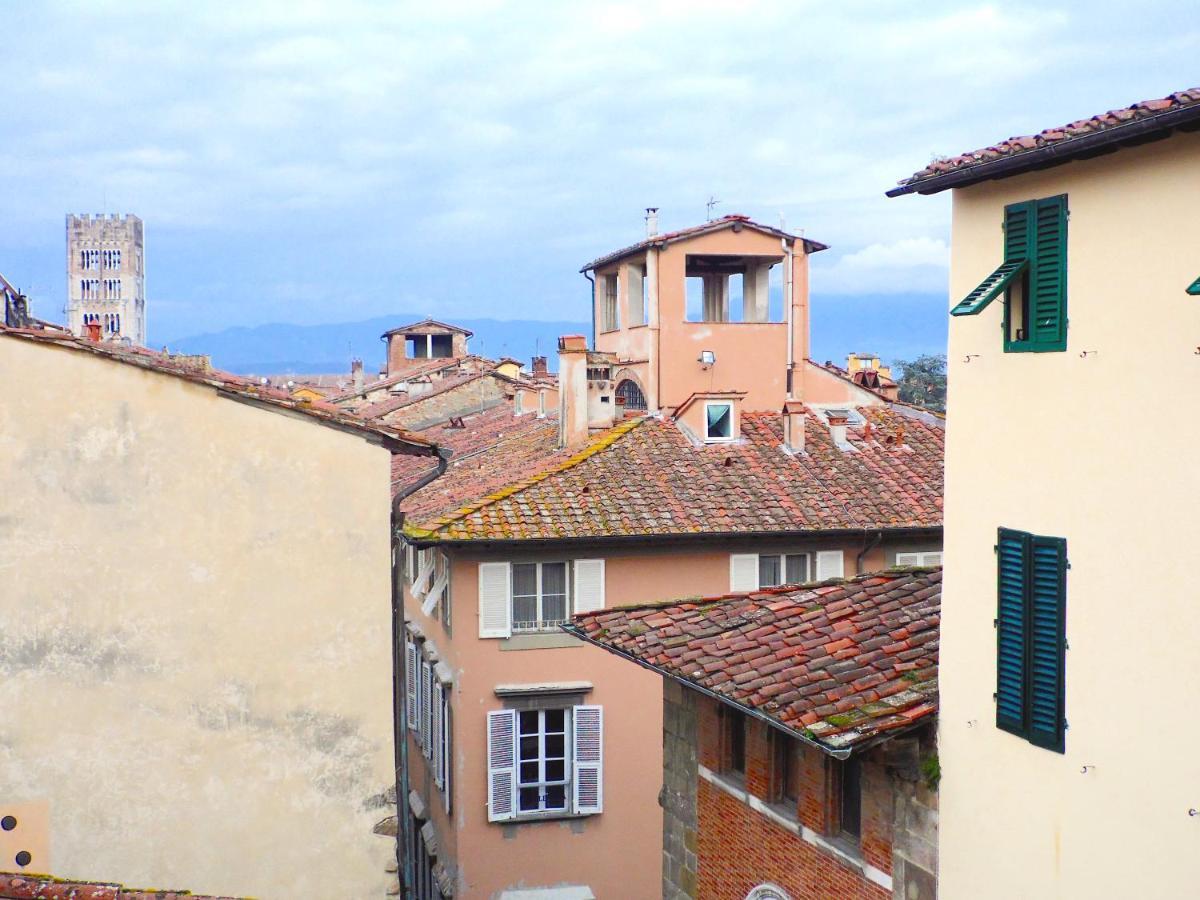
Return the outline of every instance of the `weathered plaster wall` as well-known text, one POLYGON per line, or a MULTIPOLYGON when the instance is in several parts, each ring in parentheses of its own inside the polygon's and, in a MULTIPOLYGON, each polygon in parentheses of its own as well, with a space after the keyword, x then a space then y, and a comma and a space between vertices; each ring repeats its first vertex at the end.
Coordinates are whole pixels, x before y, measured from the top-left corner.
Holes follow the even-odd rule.
POLYGON ((0 789, 7 800, 49 803, 50 857, 30 867, 66 876, 265 898, 382 896, 390 844, 370 831, 386 811, 371 807, 392 778, 388 505, 389 453, 358 438, 303 419, 220 398, 211 389, 90 356, 0 337, 0 383, 15 387, 0 398, 0 709, 0 789))
POLYGON ((945 603, 941 631, 941 884, 944 897, 1182 897, 1196 894, 1197 785, 1200 768, 1189 709, 1200 691, 1200 618, 1196 611, 1193 539, 1200 479, 1194 459, 1194 406, 1189 391, 1200 365, 1200 304, 1184 290, 1200 273, 1200 134, 1187 134, 1106 156, 963 189, 954 196, 950 303, 959 300, 1000 264, 1004 205, 1066 192, 1069 206, 1067 269, 1069 327, 1065 352, 1003 353, 999 300, 978 315, 951 320, 947 451, 945 603), (996 681, 996 530, 999 525, 1066 538, 1070 563, 1066 596, 1065 754, 1052 753, 996 728, 993 697, 996 681), (1116 585, 1120 575, 1137 573, 1134 591, 1116 585))

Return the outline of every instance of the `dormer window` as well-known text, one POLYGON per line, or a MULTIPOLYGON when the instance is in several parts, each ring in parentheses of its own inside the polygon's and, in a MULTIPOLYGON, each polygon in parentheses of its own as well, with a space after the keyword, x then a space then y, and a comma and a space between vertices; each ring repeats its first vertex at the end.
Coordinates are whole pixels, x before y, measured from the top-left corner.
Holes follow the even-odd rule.
POLYGON ((734 440, 734 407, 732 403, 727 401, 711 401, 705 403, 705 442, 725 442, 734 440))

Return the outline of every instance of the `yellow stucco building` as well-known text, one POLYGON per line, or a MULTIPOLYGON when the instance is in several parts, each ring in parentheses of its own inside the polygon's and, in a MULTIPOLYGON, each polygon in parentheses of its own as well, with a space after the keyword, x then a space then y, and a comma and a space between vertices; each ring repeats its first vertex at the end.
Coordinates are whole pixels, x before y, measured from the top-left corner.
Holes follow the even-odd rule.
POLYGON ((940 893, 947 898, 1187 897, 1197 895, 1194 849, 1200 836, 1200 764, 1191 709, 1200 691, 1200 616, 1194 592, 1194 526, 1200 479, 1194 460, 1195 420, 1186 388, 1200 369, 1200 166, 1200 90, 1190 90, 931 164, 889 194, 953 192, 944 599, 941 639, 940 798, 940 893))
POLYGON ((62 332, 0 328, 0 627, 0 811, 4 818, 0 868, 257 898, 382 897, 395 876, 386 872, 396 844, 372 830, 388 813, 388 788, 395 784, 389 482, 392 451, 432 454, 429 443, 389 429, 372 428, 324 404, 300 404, 275 390, 162 354, 71 337, 62 332))

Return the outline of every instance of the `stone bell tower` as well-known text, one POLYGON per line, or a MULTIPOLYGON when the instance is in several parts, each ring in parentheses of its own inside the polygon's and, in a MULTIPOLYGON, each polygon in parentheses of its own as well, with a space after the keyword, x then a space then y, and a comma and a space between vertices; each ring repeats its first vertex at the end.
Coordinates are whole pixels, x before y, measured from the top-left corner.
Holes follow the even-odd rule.
POLYGON ((144 345, 146 340, 144 237, 142 220, 133 214, 84 216, 70 215, 66 216, 67 272, 67 326, 74 335, 82 335, 89 323, 98 323, 103 340, 127 338, 135 344, 144 345))

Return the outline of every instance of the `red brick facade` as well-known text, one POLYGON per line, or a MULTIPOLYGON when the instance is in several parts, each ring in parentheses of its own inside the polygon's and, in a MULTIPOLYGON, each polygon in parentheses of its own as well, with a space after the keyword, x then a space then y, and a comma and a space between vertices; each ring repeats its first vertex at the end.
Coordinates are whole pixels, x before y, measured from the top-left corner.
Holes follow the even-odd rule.
MULTIPOLYGON (((829 851, 786 828, 729 791, 701 776, 697 785, 698 824, 696 897, 700 900, 743 900, 754 886, 769 882, 782 887, 796 900, 884 900, 893 894, 829 851)), ((772 746, 774 729, 757 719, 746 719, 744 790, 788 818, 825 837, 837 833, 837 762, 822 751, 801 747, 796 792, 799 800, 794 810, 775 803, 772 788, 772 746)), ((893 802, 892 788, 885 768, 869 756, 862 764, 861 839, 857 851, 863 862, 886 875, 891 874, 893 802)), ((715 774, 729 767, 728 733, 722 728, 723 707, 706 697, 698 705, 699 764, 715 774)), ((856 852, 851 838, 836 838, 853 856, 856 852)), ((738 776, 717 775, 727 783, 737 786, 738 776)))

